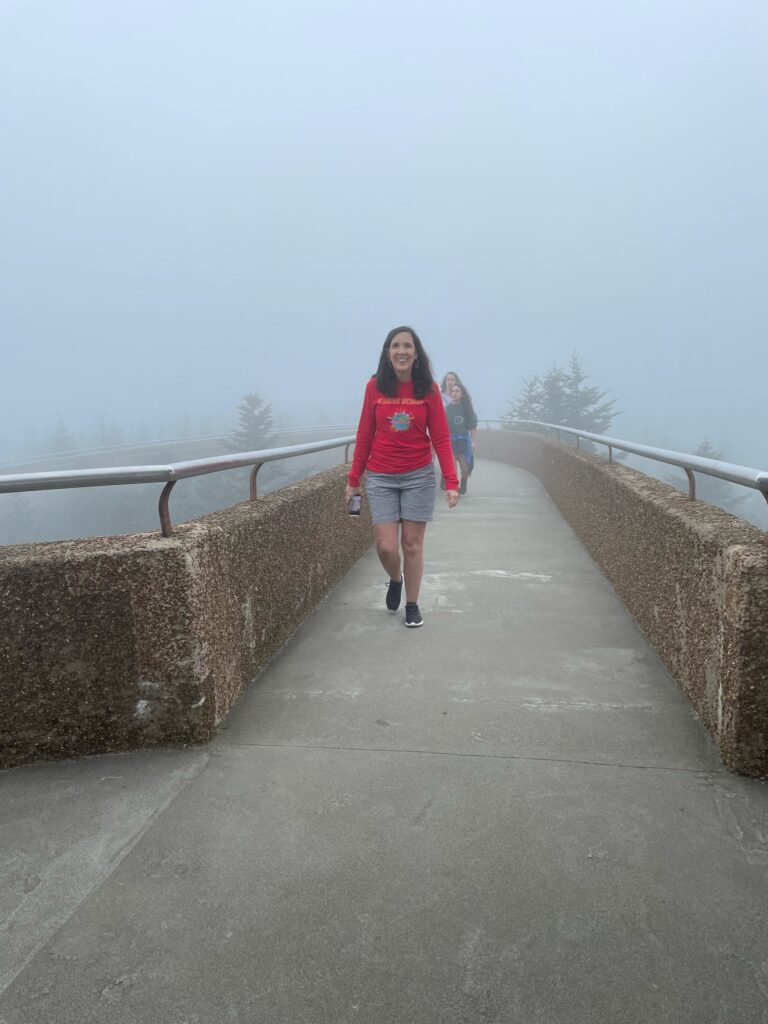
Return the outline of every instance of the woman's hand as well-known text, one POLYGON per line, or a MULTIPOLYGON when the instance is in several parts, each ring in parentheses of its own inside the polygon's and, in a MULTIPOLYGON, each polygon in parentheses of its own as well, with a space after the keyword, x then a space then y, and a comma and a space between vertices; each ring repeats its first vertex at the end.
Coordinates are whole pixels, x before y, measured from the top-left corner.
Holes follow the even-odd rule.
POLYGON ((458 504, 459 500, 459 492, 455 490, 448 490, 446 493, 447 503, 449 508, 453 508, 458 504))
POLYGON ((353 487, 347 484, 345 494, 344 504, 347 505, 352 497, 352 496, 362 494, 361 486, 353 487))

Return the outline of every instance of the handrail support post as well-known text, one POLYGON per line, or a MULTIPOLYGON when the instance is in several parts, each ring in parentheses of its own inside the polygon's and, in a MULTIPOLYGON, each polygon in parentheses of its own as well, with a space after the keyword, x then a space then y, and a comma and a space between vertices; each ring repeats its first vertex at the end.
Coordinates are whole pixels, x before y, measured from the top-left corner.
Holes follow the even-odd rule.
POLYGON ((259 470, 264 463, 262 462, 257 462, 252 468, 250 475, 250 501, 256 500, 258 496, 257 491, 257 475, 259 470))
POLYGON ((169 510, 169 500, 170 494, 176 482, 175 480, 170 480, 165 485, 161 493, 159 501, 159 512, 162 536, 167 537, 171 536, 172 532, 172 525, 169 510))

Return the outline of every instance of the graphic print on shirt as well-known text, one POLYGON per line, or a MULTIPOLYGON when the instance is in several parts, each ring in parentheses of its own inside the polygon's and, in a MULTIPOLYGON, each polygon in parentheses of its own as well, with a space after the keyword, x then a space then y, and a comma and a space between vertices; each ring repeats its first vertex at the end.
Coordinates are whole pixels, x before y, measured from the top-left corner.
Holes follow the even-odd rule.
POLYGON ((410 431, 414 423, 414 416, 403 408, 403 406, 424 405, 423 400, 405 397, 391 398, 381 398, 379 404, 383 406, 387 406, 396 405, 398 409, 386 417, 390 425, 391 430, 398 433, 403 432, 410 431))
POLYGON ((391 416, 387 417, 392 429, 396 431, 405 431, 410 430, 412 421, 412 416, 408 413, 402 410, 395 413, 391 416))

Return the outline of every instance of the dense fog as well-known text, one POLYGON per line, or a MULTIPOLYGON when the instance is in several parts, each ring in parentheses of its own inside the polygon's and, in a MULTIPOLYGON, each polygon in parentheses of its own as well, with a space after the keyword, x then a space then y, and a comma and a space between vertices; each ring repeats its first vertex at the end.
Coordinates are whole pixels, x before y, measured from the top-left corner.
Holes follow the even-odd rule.
MULTIPOLYGON (((2 377, 0 471, 116 463, 119 455, 75 456, 70 452, 152 442, 153 461, 170 461, 180 449, 160 442, 197 436, 203 456, 226 449, 244 395, 258 394, 271 409, 274 429, 356 423, 364 387, 389 327, 411 323, 429 351, 436 375, 458 369, 482 419, 506 416, 530 379, 578 357, 589 381, 614 399, 613 436, 690 452, 707 445, 727 460, 768 469, 763 413, 767 369, 768 143, 766 131, 768 8, 762 0, 654 0, 631 4, 597 0, 482 0, 461 4, 287 0, 271 7, 242 0, 0 0, 0 220, 2 377)), ((157 486, 75 494, 0 495, 0 543, 156 527, 157 486)), ((201 514, 246 492, 220 475, 175 488, 179 516, 201 514)), ((339 453, 265 472, 267 488, 333 462, 339 453)), ((733 510, 768 527, 768 505, 751 492, 733 510)), ((630 462, 667 480, 675 471, 630 462)))

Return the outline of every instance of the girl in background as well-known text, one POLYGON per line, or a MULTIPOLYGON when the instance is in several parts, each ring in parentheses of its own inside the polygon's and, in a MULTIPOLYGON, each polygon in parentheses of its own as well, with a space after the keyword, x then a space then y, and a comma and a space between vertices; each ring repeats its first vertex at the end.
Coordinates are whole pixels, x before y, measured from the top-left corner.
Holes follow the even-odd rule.
POLYGON ((451 401, 451 396, 450 391, 454 384, 460 383, 458 375, 453 371, 447 371, 442 379, 440 387, 443 404, 447 406, 451 401))
POLYGON ((466 494, 468 479, 474 467, 474 457, 477 446, 476 437, 477 419, 469 393, 458 383, 451 387, 451 402, 445 409, 450 431, 453 454, 458 463, 461 475, 460 494, 466 494))

